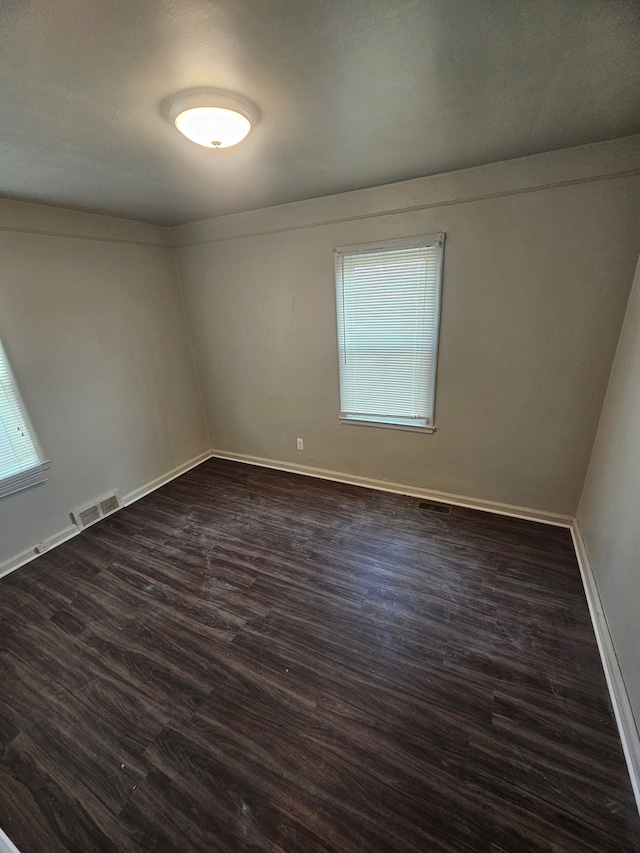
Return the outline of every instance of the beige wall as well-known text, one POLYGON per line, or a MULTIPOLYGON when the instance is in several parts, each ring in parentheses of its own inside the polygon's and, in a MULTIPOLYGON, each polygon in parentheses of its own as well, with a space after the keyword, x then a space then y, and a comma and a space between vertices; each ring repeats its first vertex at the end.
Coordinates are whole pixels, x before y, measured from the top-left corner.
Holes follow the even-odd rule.
MULTIPOLYGON (((0 501, 0 563, 67 527, 71 510, 115 487, 127 495, 213 446, 223 451, 304 465, 573 515, 580 495, 639 249, 637 153, 638 137, 394 185, 195 223, 172 231, 212 440, 207 435, 167 230, 155 226, 10 201, 0 201, 0 332, 51 466, 48 484, 0 501), (332 250, 334 246, 446 230, 447 236, 436 436, 337 424, 338 383, 332 250), (305 438, 305 452, 294 450, 297 436, 305 438)), ((636 276, 578 515, 633 706, 640 717, 640 650, 636 618, 640 608, 640 445, 640 272, 636 276)))
POLYGON ((613 368, 590 466, 578 512, 578 520, 594 574, 636 721, 640 723, 640 401, 640 267, 639 263, 613 368))
POLYGON ((568 514, 576 510, 638 250, 637 217, 637 137, 338 196, 195 223, 172 230, 211 433, 207 436, 167 231, 153 225, 0 200, 0 331, 46 454, 53 460, 48 484, 0 501, 0 564, 68 526, 69 511, 116 487, 124 496, 214 446, 221 450, 568 514), (445 230, 447 234, 441 356, 437 403, 438 432, 433 436, 339 424, 332 250, 335 245, 445 230), (297 436, 305 438, 305 451, 294 450, 297 436))
POLYGON ((172 230, 213 448, 223 451, 301 464, 573 516, 579 499, 640 244, 636 225, 640 208, 637 177, 627 173, 637 167, 638 137, 384 187, 205 221, 172 230), (333 261, 334 246, 441 231, 447 231, 435 436, 339 424, 333 261), (295 437, 304 437, 305 451, 295 451, 295 437))
POLYGON ((0 201, 0 333, 46 456, 52 460, 49 483, 0 501, 0 563, 69 526, 69 511, 117 487, 124 496, 209 448, 172 254, 165 228, 9 201, 0 201))

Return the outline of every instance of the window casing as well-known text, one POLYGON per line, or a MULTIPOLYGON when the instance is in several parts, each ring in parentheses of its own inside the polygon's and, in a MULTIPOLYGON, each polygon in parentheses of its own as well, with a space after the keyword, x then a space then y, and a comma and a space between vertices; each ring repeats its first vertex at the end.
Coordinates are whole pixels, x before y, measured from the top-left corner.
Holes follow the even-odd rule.
POLYGON ((433 235, 339 248, 335 250, 336 289, 340 384, 340 419, 344 421, 434 432, 435 391, 444 245, 444 232, 433 235))
POLYGON ((46 473, 50 463, 44 457, 29 419, 3 347, 0 342, 0 498, 45 482, 47 478, 46 473))

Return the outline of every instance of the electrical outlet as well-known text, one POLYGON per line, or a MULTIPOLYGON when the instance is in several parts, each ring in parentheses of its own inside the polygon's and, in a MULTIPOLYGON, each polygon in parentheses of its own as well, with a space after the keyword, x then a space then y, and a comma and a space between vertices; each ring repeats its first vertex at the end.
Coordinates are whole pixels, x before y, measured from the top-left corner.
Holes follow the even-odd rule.
POLYGON ((297 438, 296 441, 297 450, 304 450, 304 442, 302 438, 297 438))
POLYGON ((34 549, 36 553, 41 554, 49 550, 49 544, 45 540, 41 540, 35 545, 34 549))

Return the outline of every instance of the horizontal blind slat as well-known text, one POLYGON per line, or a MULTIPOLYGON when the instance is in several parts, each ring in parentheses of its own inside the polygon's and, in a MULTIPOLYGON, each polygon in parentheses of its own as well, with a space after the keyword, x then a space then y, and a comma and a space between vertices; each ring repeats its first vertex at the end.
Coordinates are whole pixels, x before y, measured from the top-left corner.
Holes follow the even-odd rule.
POLYGON ((49 465, 42 458, 4 350, 0 343, 0 498, 46 480, 45 472, 49 465))
MULTIPOLYGON (((368 255, 365 247, 356 247, 353 253, 338 251, 336 255, 336 273, 341 405, 341 416, 345 418, 398 419, 425 423, 431 420, 438 329, 442 250, 440 238, 438 244, 376 248, 368 255)), ((425 237, 425 242, 435 242, 425 237)))

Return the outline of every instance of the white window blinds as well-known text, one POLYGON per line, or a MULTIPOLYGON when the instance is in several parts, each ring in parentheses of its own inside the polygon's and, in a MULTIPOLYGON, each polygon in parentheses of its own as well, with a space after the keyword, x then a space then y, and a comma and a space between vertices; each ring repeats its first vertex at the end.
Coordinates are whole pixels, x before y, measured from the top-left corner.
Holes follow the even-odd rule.
POLYGON ((3 348, 0 343, 0 498, 47 481, 46 472, 50 463, 44 460, 27 415, 3 348))
POLYGON ((444 234, 336 249, 336 284, 340 379, 341 419, 426 428, 433 426, 444 234))

